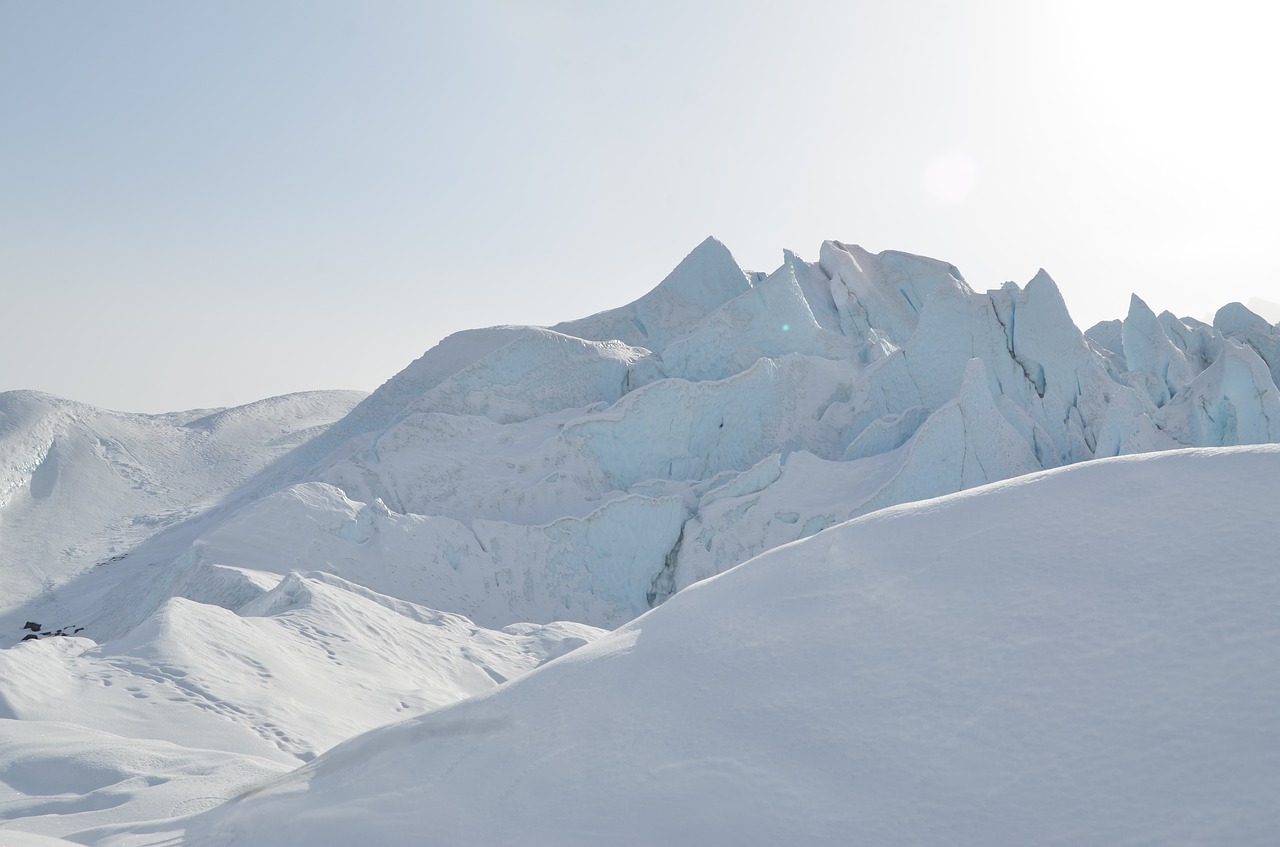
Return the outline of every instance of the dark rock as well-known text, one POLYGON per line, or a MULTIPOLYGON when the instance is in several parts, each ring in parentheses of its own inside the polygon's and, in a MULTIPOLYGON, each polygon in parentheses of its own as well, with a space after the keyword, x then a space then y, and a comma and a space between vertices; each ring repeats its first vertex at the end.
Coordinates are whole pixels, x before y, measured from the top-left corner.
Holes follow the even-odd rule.
POLYGON ((39 636, 35 634, 27 634, 21 641, 24 642, 34 640, 39 640, 39 636))
POLYGON ((29 630, 33 632, 38 632, 41 628, 40 623, 29 621, 24 624, 23 629, 29 630))

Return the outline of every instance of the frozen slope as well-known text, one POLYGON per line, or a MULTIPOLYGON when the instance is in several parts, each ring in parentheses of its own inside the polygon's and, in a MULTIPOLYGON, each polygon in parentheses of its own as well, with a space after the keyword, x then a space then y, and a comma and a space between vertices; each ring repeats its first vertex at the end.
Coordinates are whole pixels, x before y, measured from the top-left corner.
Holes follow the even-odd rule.
POLYGON ((883 510, 768 554, 681 593, 632 624, 493 693, 355 738, 289 775, 186 823, 95 835, 104 844, 298 845, 383 844, 1056 844, 1271 844, 1280 821, 1280 687, 1276 502, 1280 495, 1280 447, 1175 452, 1109 460, 1025 477, 947 497, 883 510))

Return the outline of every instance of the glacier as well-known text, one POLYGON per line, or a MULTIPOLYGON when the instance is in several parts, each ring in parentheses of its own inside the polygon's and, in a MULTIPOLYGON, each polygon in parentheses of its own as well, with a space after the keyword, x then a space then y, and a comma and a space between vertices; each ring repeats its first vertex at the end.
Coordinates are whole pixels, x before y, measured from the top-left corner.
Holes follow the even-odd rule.
MULTIPOLYGON (((1080 332, 1050 275, 977 293, 952 264, 899 252, 870 253, 855 245, 826 241, 813 264, 788 251, 772 274, 744 271, 720 242, 708 238, 651 292, 629 306, 547 328, 509 326, 466 331, 447 338, 282 462, 268 483, 203 522, 164 550, 139 545, 138 556, 172 561, 198 546, 215 564, 286 574, 293 568, 325 570, 433 608, 463 614, 488 627, 565 619, 614 629, 684 587, 775 547, 873 510, 1086 460, 1176 448, 1276 441, 1280 332, 1237 303, 1224 308, 1212 325, 1155 313, 1136 296, 1125 319, 1080 332)), ((118 614, 73 615, 104 638, 123 634, 118 614)), ((139 573, 125 590, 144 595, 139 573)))
MULTIPOLYGON (((0 393, 0 728, 15 751, 0 762, 0 833, 18 829, 91 843, 146 843, 131 825, 199 811, 281 775, 376 726, 508 689, 559 656, 609 655, 626 642, 632 621, 663 620, 685 595, 764 555, 778 572, 794 566, 781 549, 820 550, 820 539, 901 508, 968 491, 1001 490, 986 520, 1007 526, 1015 549, 1066 543, 1018 504, 1028 485, 1083 489, 1054 475, 1074 464, 1116 468, 1063 479, 1113 480, 1140 505, 1155 493, 1125 480, 1159 467, 1123 457, 1191 450, 1167 467, 1237 467, 1250 456, 1267 467, 1274 453, 1247 447, 1280 442, 1280 329, 1239 304, 1227 304, 1210 323, 1155 312, 1135 295, 1125 318, 1079 330, 1049 273, 980 293, 946 261, 828 241, 813 263, 788 250, 774 272, 748 271, 713 237, 698 245, 655 289, 630 305, 548 327, 504 326, 456 332, 370 394, 313 391, 234 408, 148 416, 111 412, 29 391, 0 393), (132 748, 168 776, 150 785, 143 765, 121 762, 85 791, 27 793, 25 775, 62 759, 83 770, 132 748), (28 747, 29 732, 44 733, 49 745, 28 747)), ((1212 535, 1228 551, 1239 547, 1216 510, 1212 535)), ((1115 527, 1093 513, 1076 531, 1099 536, 1115 527)), ((1073 493, 1058 508, 1079 512, 1073 493)), ((1119 569, 1125 556, 1098 553, 1119 569)))

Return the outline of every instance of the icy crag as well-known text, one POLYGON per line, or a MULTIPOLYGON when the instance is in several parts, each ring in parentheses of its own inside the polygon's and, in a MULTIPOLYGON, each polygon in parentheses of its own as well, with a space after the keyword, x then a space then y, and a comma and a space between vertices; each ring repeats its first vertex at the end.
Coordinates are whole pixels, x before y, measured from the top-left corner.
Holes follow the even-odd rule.
MULTIPOLYGON (((324 570, 409 601, 469 616, 485 626, 567 619, 614 628, 684 587, 768 550, 869 511, 1089 459, 1183 447, 1262 443, 1280 439, 1280 332, 1237 303, 1223 308, 1212 325, 1155 312, 1135 296, 1127 318, 1078 331, 1053 281, 1043 270, 1028 283, 977 293, 949 263, 898 252, 875 253, 831 240, 811 263, 788 251, 772 274, 745 272, 721 243, 708 238, 650 293, 628 306, 547 328, 509 326, 467 331, 448 337, 283 461, 268 486, 188 525, 180 549, 143 542, 134 555, 165 562, 180 558, 283 575, 293 569, 324 570)), ((28 489, 31 503, 52 490, 66 439, 26 439, 2 473, 6 491, 28 489)), ((155 575, 137 573, 114 596, 148 597, 146 608, 76 610, 73 618, 99 637, 118 637, 184 588, 179 579, 163 591, 141 587, 155 575)))
POLYGON ((1152 311, 1137 298, 1125 320, 1080 333, 1052 279, 1042 270, 1029 284, 976 293, 951 264, 898 252, 873 253, 835 241, 824 243, 814 264, 789 252, 773 274, 745 273, 722 244, 710 238, 691 253, 655 290, 627 307, 546 328, 505 327, 455 334, 393 378, 330 430, 296 478, 301 488, 253 501, 203 536, 215 562, 285 572, 294 567, 327 569, 416 602, 468 615, 487 626, 565 618, 614 628, 679 589, 761 553, 867 511, 1094 458, 1175 448, 1269 442, 1280 437, 1277 329, 1237 304, 1224 308, 1213 326, 1152 311))

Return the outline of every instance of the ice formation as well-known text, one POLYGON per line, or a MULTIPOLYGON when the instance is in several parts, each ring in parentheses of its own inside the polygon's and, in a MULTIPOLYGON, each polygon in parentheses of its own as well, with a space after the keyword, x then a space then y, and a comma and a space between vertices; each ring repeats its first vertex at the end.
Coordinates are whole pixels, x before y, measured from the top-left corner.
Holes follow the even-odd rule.
MULTIPOLYGON (((142 503, 131 516, 102 513, 97 530, 38 533, 66 515, 42 503, 56 487, 65 503, 97 478, 70 485, 91 451, 138 490, 177 491, 161 470, 199 453, 189 438, 155 442, 160 420, 86 412, 50 398, 43 418, 31 396, 7 394, 0 490, 19 499, 2 510, 8 557, 63 564, 38 580, 24 571, 26 607, 89 563, 128 551, 133 561, 202 561, 284 575, 292 569, 328 571, 413 602, 470 616, 485 626, 567 619, 614 628, 685 586, 775 547, 867 511, 1089 459, 1180 447, 1261 443, 1277 440, 1280 331, 1237 303, 1222 308, 1212 325, 1155 312, 1135 296, 1126 319, 1077 330, 1052 279, 1042 271, 1025 286, 975 293, 955 267, 932 259, 827 241, 813 264, 790 252, 771 275, 743 271, 722 243, 708 238, 651 292, 629 306, 548 328, 508 326, 462 332, 446 339, 322 431, 218 483, 201 478, 179 505, 142 503), (130 427, 169 452, 131 450, 130 427)), ((73 611, 96 637, 117 638, 171 597, 192 593, 173 576, 117 565, 120 596, 151 599, 73 611)), ((251 410, 162 423, 209 444, 262 413, 251 410)), ((84 515, 129 498, 100 496, 76 510, 84 515)))
MULTIPOLYGON (((108 412, 30 392, 0 393, 0 649, 0 728, 13 742, 0 757, 0 780, 29 799, 0 793, 0 825, 109 844, 133 822, 196 811, 378 724, 484 693, 748 560, 851 521, 901 505, 1014 479, 994 500, 1004 511, 985 519, 1008 530, 1010 550, 1060 546, 1018 503, 1019 488, 1066 464, 1181 448, 1220 448, 1280 441, 1280 330, 1239 304, 1224 306, 1211 324, 1154 311, 1135 296, 1126 317, 1079 332, 1049 274, 979 293, 947 262, 829 241, 811 263, 788 251, 773 273, 743 271, 722 243, 708 238, 650 293, 630 305, 549 328, 504 326, 452 334, 367 397, 342 391, 293 395, 235 409, 146 416, 108 412), (68 793, 25 777, 61 757, 88 772, 101 759, 117 763, 68 793), (329 678, 345 692, 329 715, 311 714, 316 678, 329 678), (24 726, 48 735, 48 745, 28 750, 24 726), (166 776, 148 785, 145 761, 166 776)), ((1118 470, 1064 479, 1113 480, 1139 501, 1152 494, 1136 482, 1146 470, 1273 462, 1274 451, 1198 452, 1181 464, 1109 463, 1118 470)), ((774 596, 786 596, 786 568, 807 569, 812 592, 824 592, 822 557, 839 557, 844 528, 770 560, 774 596)), ((708 600, 742 641, 789 657, 798 634, 771 641, 768 630, 802 625, 708 600)), ((648 625, 626 628, 579 665, 606 664, 647 631, 694 632, 682 599, 648 625)), ((318 762, 320 797, 347 757, 380 755, 374 740, 318 762)), ((775 690, 795 674, 776 664, 754 692, 775 690)), ((217 819, 227 833, 249 825, 233 811, 217 819)), ((749 771, 718 777, 759 789, 749 771)), ((686 704, 698 721, 715 711, 703 702, 686 704)), ((538 691, 550 668, 514 691, 538 691)), ((720 678, 708 697, 736 697, 720 678)), ((700 665, 685 679, 719 679, 700 665)), ((824 610, 810 624, 823 628, 837 612, 824 610)), ((618 767, 648 767, 622 755, 618 767)), ((1079 510, 1065 494, 1056 508, 1079 510)))

